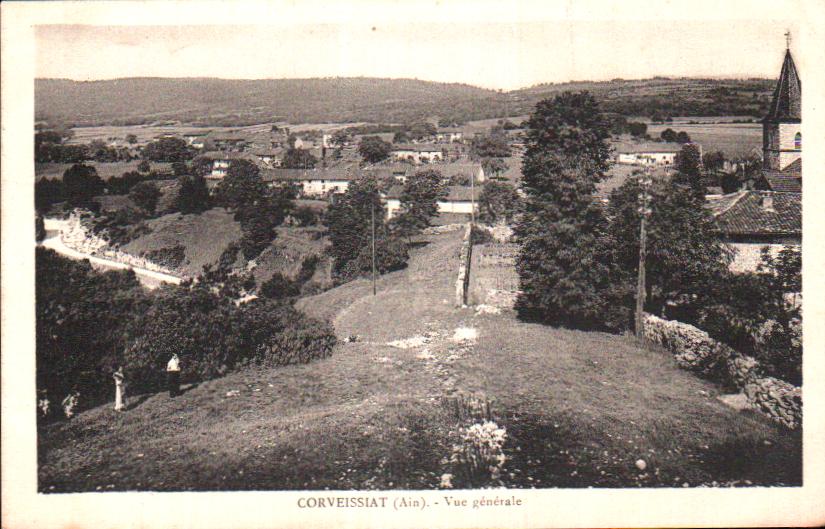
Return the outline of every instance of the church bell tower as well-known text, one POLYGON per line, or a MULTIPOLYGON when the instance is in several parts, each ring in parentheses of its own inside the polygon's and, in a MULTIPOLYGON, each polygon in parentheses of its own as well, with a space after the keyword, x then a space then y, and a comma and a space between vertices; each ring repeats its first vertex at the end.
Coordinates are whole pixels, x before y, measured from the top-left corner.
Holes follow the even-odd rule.
POLYGON ((768 113, 763 122, 763 169, 770 171, 783 171, 796 161, 801 159, 802 142, 801 129, 801 82, 790 51, 790 34, 786 33, 787 47, 779 79, 776 86, 768 113))

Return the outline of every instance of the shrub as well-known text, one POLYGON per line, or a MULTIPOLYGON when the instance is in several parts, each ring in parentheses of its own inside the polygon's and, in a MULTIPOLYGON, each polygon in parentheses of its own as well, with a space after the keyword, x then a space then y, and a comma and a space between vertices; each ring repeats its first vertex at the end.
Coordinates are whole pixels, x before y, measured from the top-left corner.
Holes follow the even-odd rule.
POLYGON ((494 242, 494 239, 491 233, 485 229, 479 227, 474 225, 471 232, 471 241, 473 245, 482 244, 488 244, 494 242))
POLYGON ((185 247, 177 243, 177 245, 165 247, 153 250, 143 252, 142 256, 154 263, 169 268, 177 268, 181 266, 185 259, 185 247))
POLYGON ((168 287, 161 290, 149 309, 131 325, 127 333, 128 343, 124 356, 124 363, 131 372, 133 381, 144 387, 158 388, 162 380, 163 367, 172 353, 177 353, 181 360, 184 380, 202 380, 222 375, 234 368, 251 363, 270 365, 282 365, 307 362, 330 355, 335 341, 333 330, 328 324, 308 318, 288 305, 274 301, 260 299, 236 306, 231 300, 213 293, 209 289, 197 286, 193 288, 168 287))
POLYGON ((299 293, 300 284, 286 277, 279 272, 275 272, 272 277, 261 285, 260 294, 265 297, 271 299, 282 299, 297 296, 299 293))
POLYGON ((149 182, 140 182, 133 186, 128 195, 136 205, 150 215, 154 214, 159 200, 162 195, 156 184, 149 182))
POLYGON ((300 226, 307 226, 316 225, 318 222, 318 215, 312 207, 308 206, 299 206, 293 211, 292 215, 297 221, 300 226))

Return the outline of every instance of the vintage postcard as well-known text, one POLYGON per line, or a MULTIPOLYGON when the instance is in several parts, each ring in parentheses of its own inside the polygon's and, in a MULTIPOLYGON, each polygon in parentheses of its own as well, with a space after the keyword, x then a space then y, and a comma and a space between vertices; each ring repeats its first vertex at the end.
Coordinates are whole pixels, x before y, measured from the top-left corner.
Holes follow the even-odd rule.
POLYGON ((388 2, 351 0, 344 2, 21 2, 2 5, 2 306, 3 528, 84 527, 514 527, 813 526, 825 523, 823 400, 825 290, 823 248, 823 78, 825 5, 817 1, 656 3, 652 2, 388 2))

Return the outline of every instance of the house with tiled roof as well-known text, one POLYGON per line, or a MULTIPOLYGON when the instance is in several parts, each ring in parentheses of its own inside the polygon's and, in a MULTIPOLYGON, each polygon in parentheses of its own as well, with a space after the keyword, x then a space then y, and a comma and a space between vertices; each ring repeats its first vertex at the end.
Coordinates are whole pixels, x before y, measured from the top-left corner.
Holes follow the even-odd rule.
POLYGON ((669 166, 674 164, 676 155, 681 151, 682 145, 678 143, 658 142, 643 142, 639 143, 631 142, 622 142, 615 145, 616 157, 616 162, 620 164, 624 164, 650 166, 669 166))
MULTIPOLYGON (((468 186, 447 186, 447 195, 437 201, 438 211, 441 214, 460 214, 465 215, 469 218, 472 213, 474 208, 477 212, 478 207, 477 203, 479 190, 468 186)), ((397 214, 401 207, 401 203, 400 199, 403 191, 403 186, 399 185, 394 185, 385 193, 384 197, 388 219, 393 218, 397 214)))
POLYGON ((261 171, 261 176, 264 181, 271 185, 290 184, 300 186, 300 191, 303 196, 314 197, 321 197, 346 192, 351 182, 361 176, 352 167, 336 167, 334 168, 302 169, 293 169, 281 168, 265 169, 261 171))
POLYGON ((427 144, 421 143, 419 144, 401 144, 393 146, 390 155, 395 160, 409 160, 417 163, 439 161, 443 161, 445 157, 443 146, 435 144, 427 144))
POLYGON ((801 192, 802 181, 801 86, 801 81, 790 51, 787 49, 768 113, 763 120, 763 177, 761 186, 773 191, 797 193, 801 192))
POLYGON ((735 256, 730 269, 737 272, 754 271, 759 263, 762 248, 767 247, 773 253, 778 253, 784 245, 801 246, 802 235, 801 212, 801 193, 744 190, 739 192, 709 198, 706 203, 715 218, 719 231, 721 240, 735 250, 735 256))
POLYGON ((200 157, 206 158, 212 160, 212 171, 205 177, 208 179, 218 180, 224 178, 232 161, 235 160, 246 160, 258 165, 258 159, 250 153, 242 152, 208 151, 201 154, 200 157))

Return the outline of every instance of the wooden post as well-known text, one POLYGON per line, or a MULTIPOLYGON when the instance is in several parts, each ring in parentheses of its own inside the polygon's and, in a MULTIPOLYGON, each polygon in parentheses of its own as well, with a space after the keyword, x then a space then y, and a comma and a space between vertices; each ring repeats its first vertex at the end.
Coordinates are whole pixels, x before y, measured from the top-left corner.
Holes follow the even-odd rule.
POLYGON ((646 246, 646 215, 643 213, 641 217, 640 238, 639 263, 638 277, 636 299, 635 326, 635 331, 637 338, 643 338, 644 334, 644 324, 643 319, 644 303, 646 295, 645 274, 646 246))
POLYGON ((652 182, 648 168, 645 175, 640 180, 641 187, 640 198, 641 204, 639 210, 641 215, 640 232, 639 265, 636 298, 635 325, 635 335, 641 340, 644 336, 644 304, 646 297, 646 244, 647 232, 646 221, 651 211, 649 205, 649 187, 652 182))

